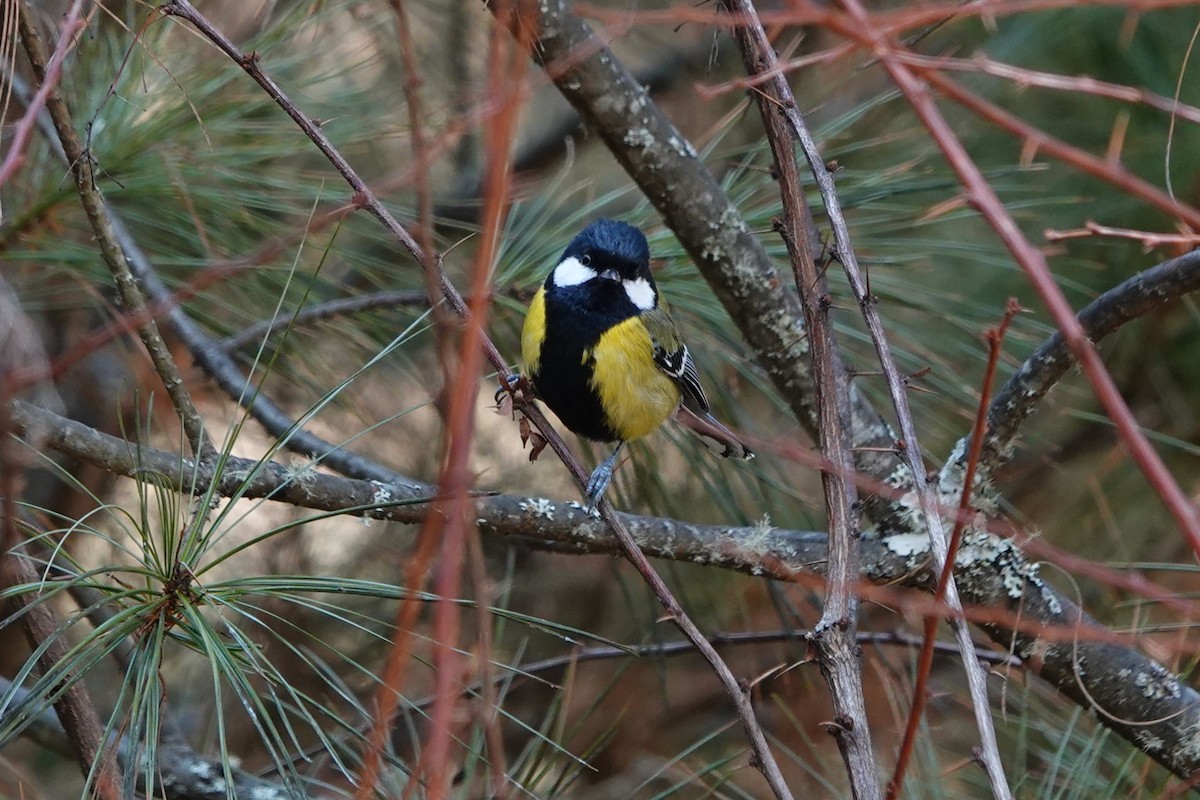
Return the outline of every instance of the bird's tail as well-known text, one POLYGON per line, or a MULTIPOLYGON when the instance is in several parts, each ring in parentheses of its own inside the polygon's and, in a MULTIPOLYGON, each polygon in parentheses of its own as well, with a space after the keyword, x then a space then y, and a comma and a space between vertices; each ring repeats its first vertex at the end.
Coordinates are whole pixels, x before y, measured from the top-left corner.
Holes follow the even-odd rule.
POLYGON ((723 457, 730 458, 753 459, 754 453, 731 430, 707 413, 698 413, 683 404, 676 413, 675 419, 690 431, 701 439, 709 450, 723 457))

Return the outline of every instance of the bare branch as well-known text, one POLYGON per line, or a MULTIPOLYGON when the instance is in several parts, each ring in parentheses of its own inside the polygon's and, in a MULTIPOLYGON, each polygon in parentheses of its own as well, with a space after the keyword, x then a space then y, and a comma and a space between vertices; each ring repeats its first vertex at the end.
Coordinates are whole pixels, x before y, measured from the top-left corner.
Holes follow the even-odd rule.
MULTIPOLYGON (((823 614, 811 638, 821 671, 827 683, 835 717, 827 729, 835 737, 848 772, 853 797, 862 799, 879 798, 881 793, 866 708, 859 651, 855 645, 858 611, 857 585, 859 517, 856 486, 845 477, 854 469, 850 446, 849 379, 834 334, 824 274, 815 262, 807 224, 811 219, 792 146, 792 133, 780 111, 796 104, 785 86, 774 83, 754 94, 778 171, 784 218, 777 224, 790 256, 801 301, 818 406, 818 446, 824 458, 834 467, 821 472, 829 531, 829 556, 823 614)), ((743 20, 733 31, 740 45, 747 74, 770 68, 775 54, 749 0, 726 0, 722 6, 743 20)))
MULTIPOLYGON (((951 609, 962 609, 951 571, 945 568, 954 558, 948 547, 937 498, 926 480, 922 454, 908 402, 906 382, 896 366, 877 305, 858 263, 831 171, 827 167, 803 119, 786 79, 778 74, 762 84, 759 103, 786 193, 789 174, 794 173, 792 144, 798 142, 818 185, 834 234, 837 258, 849 279, 849 285, 862 312, 877 353, 901 431, 901 455, 907 466, 907 474, 891 478, 896 485, 914 487, 921 513, 909 524, 928 533, 938 571, 947 579, 940 587, 951 609)), ((1011 797, 997 747, 983 671, 975 661, 964 660, 981 747, 980 752, 995 797, 1011 797)), ((749 0, 726 4, 751 22, 737 28, 746 55, 747 73, 751 76, 776 69, 778 60, 762 26, 755 21, 755 8, 749 0)), ((966 622, 956 616, 951 622, 964 653, 969 646, 970 632, 966 622)), ((803 284, 812 288, 818 285, 814 275, 805 275, 803 284)), ((814 324, 813 314, 806 314, 806 322, 814 324)), ((819 381, 829 393, 831 384, 819 381)), ((822 440, 823 453, 828 445, 822 440)), ((785 212, 789 205, 785 194, 785 212)))
MULTIPOLYGON (((294 800, 295 795, 283 787, 256 777, 232 765, 226 765, 219 759, 205 759, 189 747, 176 743, 158 745, 153 771, 160 781, 159 790, 172 800, 227 800, 232 797, 260 800, 294 800), (232 786, 226 783, 226 772, 233 777, 232 786)), ((25 734, 46 748, 64 754, 71 754, 67 733, 52 711, 47 710, 33 717, 25 734)), ((125 770, 133 770, 138 777, 138 790, 145 791, 142 779, 146 769, 136 763, 140 746, 132 742, 128 736, 122 736, 114 747, 125 770)), ((22 713, 35 698, 29 690, 15 686, 6 678, 0 677, 0 694, 9 694, 14 699, 5 716, 22 713)))
MULTIPOLYGON (((117 800, 119 793, 115 782, 113 752, 102 746, 102 726, 89 692, 80 674, 70 674, 63 677, 64 686, 54 703, 54 709, 69 744, 70 751, 77 761, 84 777, 95 773, 94 789, 102 800, 117 800)), ((68 657, 69 646, 48 604, 23 592, 13 594, 9 601, 13 616, 19 616, 32 650, 37 653, 37 664, 43 674, 49 674, 68 657)), ((40 579, 28 561, 12 549, 5 553, 0 571, 4 588, 9 589, 20 584, 37 585, 40 579)), ((11 512, 5 508, 3 525, 16 526, 11 512)))
POLYGON ((203 459, 215 457, 215 449, 204 428, 204 422, 191 399, 177 366, 153 319, 145 316, 146 302, 119 244, 101 193, 94 180, 91 154, 84 148, 75 131, 70 113, 61 94, 48 78, 47 55, 30 4, 21 2, 19 18, 19 30, 23 46, 39 82, 43 87, 50 86, 46 99, 46 108, 53 122, 63 154, 73 175, 75 184, 104 261, 112 273, 123 303, 129 313, 143 319, 137 325, 137 331, 174 406, 193 451, 203 459))
MULTIPOLYGON (((1037 566, 1027 561, 1011 542, 980 531, 968 530, 956 562, 956 577, 968 616, 1004 650, 1009 651, 1083 708, 1096 710, 1100 721, 1182 778, 1200 771, 1200 752, 1193 744, 1200 730, 1200 694, 1168 670, 1083 613, 1075 603, 1039 577, 1037 566)), ((215 479, 220 495, 270 499, 316 509, 408 522, 421 521, 430 495, 420 496, 404 485, 392 486, 231 457, 218 476, 211 465, 197 465, 179 454, 142 447, 134 451, 129 443, 18 400, 10 405, 16 431, 25 437, 36 431, 48 448, 94 463, 118 475, 155 480, 176 491, 204 493, 215 479)), ((702 525, 622 513, 620 518, 643 552, 655 557, 705 564, 789 582, 824 571, 827 557, 825 534, 780 529, 765 525, 744 527, 702 525)), ((480 531, 491 535, 550 544, 579 553, 618 553, 620 547, 605 524, 584 512, 580 503, 503 495, 475 499, 480 531)), ((930 591, 936 578, 929 568, 928 537, 912 533, 860 541, 860 573, 863 580, 881 587, 900 585, 930 591)), ((920 612, 945 615, 948 609, 930 604, 920 612)), ((894 594, 881 594, 880 601, 901 602, 894 594)), ((918 604, 909 597, 902 601, 916 610, 918 604)))
MULTIPOLYGON (((1076 363, 1063 334, 1060 330, 1042 343, 996 394, 990 405, 988 419, 988 431, 981 463, 981 478, 985 479, 1011 457, 1014 440, 1023 422, 1033 413, 1047 393, 1076 363)), ((1200 249, 1142 271, 1106 292, 1078 312, 1078 319, 1085 336, 1092 342, 1098 342, 1127 323, 1178 300, 1188 293, 1200 290, 1200 249)), ((957 447, 956 456, 942 471, 961 467, 965 457, 965 448, 957 447)))

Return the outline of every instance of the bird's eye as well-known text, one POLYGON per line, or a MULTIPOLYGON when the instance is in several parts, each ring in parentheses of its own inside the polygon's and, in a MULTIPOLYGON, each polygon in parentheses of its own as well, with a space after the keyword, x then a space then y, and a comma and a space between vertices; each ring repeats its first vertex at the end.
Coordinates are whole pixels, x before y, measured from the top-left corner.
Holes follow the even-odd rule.
POLYGON ((592 260, 590 254, 585 254, 581 257, 580 261, 583 266, 590 266, 592 260))

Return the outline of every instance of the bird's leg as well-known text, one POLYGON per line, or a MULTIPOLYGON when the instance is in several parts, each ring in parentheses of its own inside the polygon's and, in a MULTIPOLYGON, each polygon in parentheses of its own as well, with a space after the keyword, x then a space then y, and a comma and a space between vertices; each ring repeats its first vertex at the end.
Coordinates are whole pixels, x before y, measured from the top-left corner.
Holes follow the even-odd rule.
POLYGON ((607 458, 592 472, 587 485, 587 512, 593 511, 607 489, 612 480, 616 462, 625 442, 621 441, 607 458))

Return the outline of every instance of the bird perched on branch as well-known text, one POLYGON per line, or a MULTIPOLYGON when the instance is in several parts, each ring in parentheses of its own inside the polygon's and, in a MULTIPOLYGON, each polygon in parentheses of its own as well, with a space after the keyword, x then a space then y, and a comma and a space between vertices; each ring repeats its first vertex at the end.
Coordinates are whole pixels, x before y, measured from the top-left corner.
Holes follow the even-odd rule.
POLYGON ((573 433, 595 441, 618 443, 612 453, 592 474, 587 487, 588 509, 594 508, 610 483, 624 442, 648 435, 674 414, 680 422, 702 438, 710 449, 724 457, 753 458, 753 454, 730 430, 712 417, 692 358, 650 273, 648 242, 639 229, 624 222, 602 219, 589 224, 574 238, 529 305, 522 333, 523 373, 537 395, 573 433))

